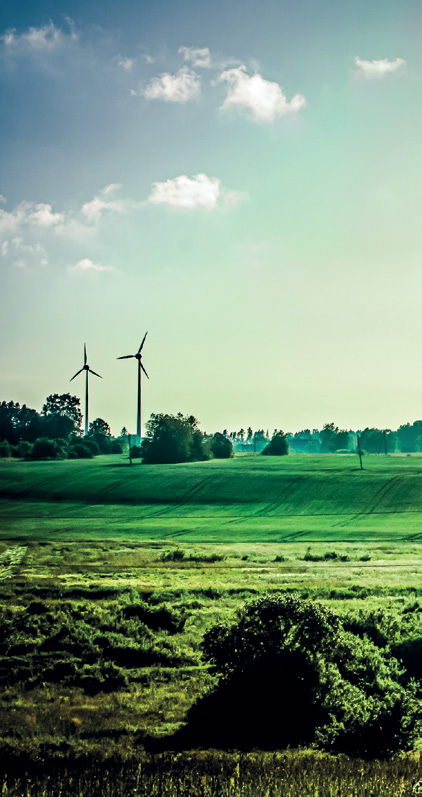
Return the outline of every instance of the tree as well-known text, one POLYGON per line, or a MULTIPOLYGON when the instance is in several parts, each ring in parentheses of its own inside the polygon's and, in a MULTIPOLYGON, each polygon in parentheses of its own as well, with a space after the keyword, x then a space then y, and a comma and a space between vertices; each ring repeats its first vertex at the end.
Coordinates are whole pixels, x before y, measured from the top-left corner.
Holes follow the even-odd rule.
POLYGON ((411 453, 421 449, 422 437, 422 421, 417 419, 413 424, 407 423, 400 426, 397 431, 397 436, 399 447, 401 452, 411 453))
POLYGON ((271 439, 271 440, 261 453, 264 455, 287 455, 289 449, 287 437, 282 430, 276 431, 276 429, 271 439))
POLYGON ((233 446, 231 440, 227 438, 224 434, 218 432, 213 435, 210 444, 211 452, 215 458, 229 458, 233 457, 233 446))
POLYGON ((42 410, 42 415, 44 416, 43 427, 46 436, 52 438, 67 438, 72 434, 77 434, 80 430, 82 419, 82 414, 80 408, 80 399, 67 393, 65 394, 52 394, 48 396, 42 410))
POLYGON ((360 434, 360 445, 363 450, 369 454, 382 454, 386 453, 395 451, 396 439, 396 435, 389 430, 382 430, 375 428, 370 428, 366 427, 360 434))
POLYGON ((97 418, 89 424, 88 438, 95 441, 101 453, 107 453, 109 452, 111 437, 111 430, 109 424, 101 418, 97 418))
POLYGON ((142 442, 142 454, 144 463, 171 463, 195 461, 209 459, 209 454, 204 446, 205 440, 204 436, 199 429, 197 419, 193 416, 183 416, 182 412, 176 415, 159 413, 153 413, 146 425, 146 436, 142 442))
POLYGON ((378 647, 368 636, 348 631, 345 620, 318 602, 304 599, 297 595, 262 597, 239 610, 236 621, 230 625, 218 624, 207 631, 203 641, 203 653, 221 676, 216 691, 194 706, 188 717, 188 726, 192 735, 205 732, 208 736, 199 743, 215 744, 213 733, 220 734, 221 743, 230 747, 279 749, 289 745, 314 744, 327 750, 363 757, 385 757, 401 749, 411 749, 417 733, 418 711, 414 687, 397 660, 385 649, 378 647))
POLYGON ((324 425, 322 430, 319 432, 321 443, 321 453, 333 453, 336 449, 336 440, 339 429, 332 422, 324 425))
POLYGON ((9 441, 9 443, 16 444, 19 439, 19 426, 20 404, 13 401, 8 402, 2 401, 0 408, 0 439, 9 441))

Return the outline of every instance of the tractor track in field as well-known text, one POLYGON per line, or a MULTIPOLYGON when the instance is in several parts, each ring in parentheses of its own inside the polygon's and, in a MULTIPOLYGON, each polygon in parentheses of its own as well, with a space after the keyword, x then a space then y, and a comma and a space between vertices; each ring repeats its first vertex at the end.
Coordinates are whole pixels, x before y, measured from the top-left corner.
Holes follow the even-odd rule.
POLYGON ((384 499, 399 482, 404 480, 403 475, 397 475, 388 480, 377 491, 369 503, 368 507, 354 515, 347 520, 338 522, 332 527, 343 527, 354 521, 364 516, 375 514, 391 514, 394 512, 375 512, 384 499))
POLYGON ((306 479, 306 475, 301 475, 292 480, 293 481, 282 490, 280 492, 276 499, 275 499, 265 507, 264 507, 256 512, 256 516, 267 513, 276 511, 295 490, 299 485, 298 483, 306 479))
POLYGON ((291 481, 287 486, 282 489, 274 500, 260 509, 248 514, 243 515, 227 521, 226 525, 229 525, 243 522, 245 520, 261 516, 267 516, 269 512, 273 512, 279 508, 283 504, 287 497, 291 495, 298 485, 297 483, 305 479, 307 475, 300 475, 291 481))
POLYGON ((197 484, 193 487, 186 491, 179 500, 166 509, 153 513, 147 517, 161 517, 165 515, 173 512, 177 509, 188 504, 193 495, 197 495, 201 491, 204 486, 209 484, 219 478, 217 474, 216 476, 207 478, 202 480, 197 484))

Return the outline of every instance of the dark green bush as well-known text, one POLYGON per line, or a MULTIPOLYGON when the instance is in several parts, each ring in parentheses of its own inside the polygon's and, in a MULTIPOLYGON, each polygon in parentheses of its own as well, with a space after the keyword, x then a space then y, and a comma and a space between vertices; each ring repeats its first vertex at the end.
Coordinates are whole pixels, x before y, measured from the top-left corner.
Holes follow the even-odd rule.
POLYGON ((263 455, 274 455, 278 456, 283 455, 287 455, 289 452, 289 444, 287 436, 281 431, 277 431, 279 432, 275 432, 269 443, 262 452, 263 455))
POLYGON ((45 437, 37 438, 34 442, 31 449, 26 456, 30 459, 35 460, 51 460, 62 459, 66 457, 66 441, 59 439, 52 439, 45 437))
POLYGON ((130 454, 131 458, 133 458, 138 459, 142 457, 142 451, 141 446, 138 445, 134 445, 130 447, 130 454))
POLYGON ((212 436, 210 443, 210 447, 212 454, 215 458, 229 458, 233 457, 233 448, 232 441, 228 437, 218 432, 212 436))
POLYGON ((238 614, 237 621, 231 625, 216 625, 204 635, 203 653, 221 675, 217 691, 191 710, 188 726, 195 735, 206 725, 209 744, 218 726, 223 734, 225 743, 233 746, 279 748, 288 745, 315 744, 327 750, 363 757, 383 757, 412 746, 416 735, 417 713, 415 690, 411 685, 402 686, 403 669, 389 652, 375 645, 366 634, 362 638, 347 629, 341 618, 317 602, 292 595, 265 597, 246 605, 238 614))
POLYGON ((10 445, 8 441, 6 440, 2 440, 4 441, 0 441, 0 458, 7 458, 11 457, 12 453, 12 450, 10 445))
POLYGON ((84 459, 93 458, 94 455, 91 446, 87 446, 85 443, 79 442, 81 443, 75 443, 68 448, 68 455, 69 459, 84 458, 84 459))

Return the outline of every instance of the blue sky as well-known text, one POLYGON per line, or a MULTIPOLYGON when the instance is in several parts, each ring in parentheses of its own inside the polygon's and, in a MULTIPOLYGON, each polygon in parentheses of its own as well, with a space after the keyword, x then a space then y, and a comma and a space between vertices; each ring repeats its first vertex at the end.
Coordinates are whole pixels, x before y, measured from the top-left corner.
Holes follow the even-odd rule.
POLYGON ((115 433, 135 426, 136 364, 115 358, 135 351, 148 328, 144 362, 150 377, 143 390, 143 420, 158 411, 194 413, 207 431, 245 426, 295 430, 334 421, 342 427, 396 427, 421 416, 422 375, 419 363, 421 332, 421 90, 421 3, 391 0, 343 4, 326 0, 290 2, 153 2, 56 2, 3 2, 0 19, 1 150, 0 259, 1 274, 0 323, 3 343, 0 365, 1 398, 18 400, 40 409, 47 394, 71 391, 83 397, 83 383, 68 381, 81 364, 85 340, 91 366, 104 377, 92 385, 89 416, 107 419, 115 433))

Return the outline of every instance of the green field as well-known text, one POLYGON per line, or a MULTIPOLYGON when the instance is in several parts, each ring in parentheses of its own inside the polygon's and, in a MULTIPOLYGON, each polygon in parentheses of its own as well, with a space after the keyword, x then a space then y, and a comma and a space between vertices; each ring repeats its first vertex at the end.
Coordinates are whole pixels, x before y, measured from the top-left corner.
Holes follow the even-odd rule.
MULTIPOLYGON (((59 755, 139 758, 144 738, 160 739, 182 727, 190 707, 215 684, 215 675, 202 660, 200 647, 204 632, 218 620, 231 620, 242 603, 265 592, 293 592, 322 600, 340 614, 358 614, 361 608, 388 611, 399 625, 407 618, 416 618, 422 589, 422 456, 365 456, 363 472, 356 457, 345 455, 269 457, 242 454, 232 460, 176 465, 148 466, 116 456, 97 457, 92 460, 47 462, 0 461, 0 588, 9 637, 5 636, 6 666, 0 673, 5 685, 0 688, 0 748, 21 755, 59 755), (164 606, 184 618, 183 628, 171 632, 159 627, 146 644, 145 661, 128 662, 125 657, 133 651, 133 632, 122 618, 122 606, 130 615, 139 600, 151 608, 164 606), (115 640, 114 665, 123 680, 117 689, 86 690, 94 650, 88 634, 97 634, 100 627, 115 640), (51 674, 58 661, 68 674, 63 682, 51 674), (58 628, 73 628, 71 637, 61 639, 58 628), (49 637, 59 632, 57 648, 51 648, 49 637), (38 637, 36 645, 31 635, 36 625, 38 637), (35 611, 34 623, 23 619, 35 611)), ((339 770, 336 794, 360 794, 358 780, 349 786, 339 770)), ((409 780, 401 793, 399 775, 385 794, 410 794, 409 780)), ((274 780, 274 794, 306 795, 305 785, 280 793, 274 780)), ((232 794, 259 794, 236 781, 232 794)), ((419 774, 419 752, 410 765, 413 781, 419 774)), ((307 779, 299 755, 296 772, 307 779)), ((18 786, 3 794, 20 794, 18 786)))
POLYGON ((243 455, 231 460, 149 467, 136 461, 131 468, 123 457, 98 457, 90 461, 32 462, 0 462, 0 509, 1 535, 6 538, 26 537, 37 538, 53 537, 160 539, 183 539, 190 543, 274 542, 420 542, 422 538, 422 456, 366 456, 363 472, 359 469, 357 457, 350 455, 294 455, 271 458, 254 455, 243 455))

